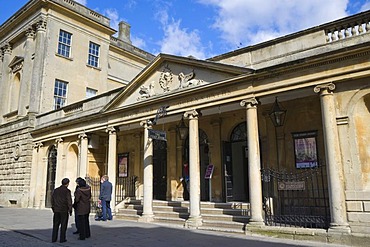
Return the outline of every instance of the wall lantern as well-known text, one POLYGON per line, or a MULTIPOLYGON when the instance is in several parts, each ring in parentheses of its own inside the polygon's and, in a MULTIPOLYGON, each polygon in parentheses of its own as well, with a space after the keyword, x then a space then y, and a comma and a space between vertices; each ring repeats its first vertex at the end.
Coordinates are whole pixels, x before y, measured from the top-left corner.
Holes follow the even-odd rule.
POLYGON ((277 96, 275 100, 275 101, 271 110, 269 114, 270 118, 272 121, 275 127, 279 127, 284 125, 285 118, 286 114, 286 110, 278 103, 277 96))
POLYGON ((176 125, 177 131, 181 140, 183 140, 187 137, 188 133, 188 125, 187 127, 184 121, 183 116, 182 118, 177 126, 176 125))

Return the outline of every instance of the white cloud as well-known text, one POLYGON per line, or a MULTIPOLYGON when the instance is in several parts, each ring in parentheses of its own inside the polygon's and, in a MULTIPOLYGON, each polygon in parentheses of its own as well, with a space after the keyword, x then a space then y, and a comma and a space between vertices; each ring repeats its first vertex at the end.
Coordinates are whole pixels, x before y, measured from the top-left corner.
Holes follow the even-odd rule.
POLYGON ((160 21, 164 33, 162 39, 158 42, 160 46, 160 52, 174 55, 185 56, 192 56, 199 59, 203 59, 206 57, 204 48, 202 45, 201 39, 198 30, 190 30, 181 27, 181 20, 175 20, 170 18, 166 10, 163 9, 156 14, 156 18, 160 21))
POLYGON ((366 11, 370 9, 370 2, 368 1, 367 1, 361 6, 361 10, 359 11, 363 12, 361 11, 366 11))
POLYGON ((110 26, 116 30, 118 30, 119 22, 123 20, 124 19, 120 18, 118 11, 115 9, 105 9, 103 13, 106 16, 110 19, 110 26))
POLYGON ((77 2, 81 4, 86 6, 87 4, 87 0, 74 0, 77 2))
POLYGON ((144 50, 146 49, 146 43, 144 39, 139 38, 132 35, 131 34, 131 38, 130 38, 132 42, 133 45, 140 48, 144 50))
POLYGON ((241 43, 244 46, 261 42, 314 26, 343 17, 347 15, 345 11, 349 0, 328 0, 324 1, 320 0, 301 1, 287 0, 232 0, 198 0, 200 3, 213 6, 218 11, 214 21, 213 28, 218 29, 221 33, 221 38, 233 48, 241 43))

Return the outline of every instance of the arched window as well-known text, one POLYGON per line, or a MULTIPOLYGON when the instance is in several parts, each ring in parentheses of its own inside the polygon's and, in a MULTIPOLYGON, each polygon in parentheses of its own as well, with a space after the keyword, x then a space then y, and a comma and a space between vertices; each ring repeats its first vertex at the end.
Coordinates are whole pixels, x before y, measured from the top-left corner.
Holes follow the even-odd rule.
POLYGON ((247 123, 243 122, 239 124, 233 129, 233 130, 231 134, 230 141, 233 142, 246 141, 247 139, 246 124, 247 123))

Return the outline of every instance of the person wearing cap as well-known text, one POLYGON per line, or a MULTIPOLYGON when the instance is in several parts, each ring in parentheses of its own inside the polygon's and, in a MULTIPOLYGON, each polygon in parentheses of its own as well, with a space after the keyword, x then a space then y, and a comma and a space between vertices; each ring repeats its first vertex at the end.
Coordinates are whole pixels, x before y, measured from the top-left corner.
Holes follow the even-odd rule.
POLYGON ((53 217, 53 225, 52 238, 52 242, 56 242, 58 237, 59 225, 60 227, 60 243, 66 242, 66 232, 68 221, 69 215, 72 215, 72 203, 71 192, 68 188, 70 180, 68 178, 64 178, 61 183, 63 184, 54 190, 52 194, 51 200, 52 210, 54 214, 53 217))

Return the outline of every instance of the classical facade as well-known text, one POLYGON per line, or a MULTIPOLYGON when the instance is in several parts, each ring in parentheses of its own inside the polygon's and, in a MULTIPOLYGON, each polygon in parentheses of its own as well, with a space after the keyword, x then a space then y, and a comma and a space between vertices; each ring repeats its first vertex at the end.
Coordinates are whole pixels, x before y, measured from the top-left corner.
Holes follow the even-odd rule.
MULTIPOLYGON (((369 11, 263 43, 247 47, 206 60, 160 54, 155 58, 129 44, 129 39, 111 39, 113 31, 99 14, 88 17, 91 11, 71 1, 50 0, 46 1, 32 1, 1 26, 0 37, 2 52, 1 66, 2 120, 0 132, 0 179, 1 186, 0 199, 3 204, 18 204, 23 207, 45 208, 49 206, 50 194, 56 183, 66 176, 73 179, 79 176, 91 178, 107 173, 115 186, 114 195, 122 193, 119 180, 135 177, 134 188, 127 196, 143 200, 142 221, 153 220, 153 200, 181 201, 189 200, 188 227, 202 226, 201 201, 224 202, 245 202, 250 206, 249 225, 256 226, 271 224, 286 223, 288 216, 303 214, 303 219, 313 220, 316 227, 343 234, 370 234, 370 93, 369 52, 370 34, 369 11), (72 58, 59 54, 61 30, 74 35, 87 35, 72 44, 72 58), (53 100, 61 102, 52 88, 56 89, 56 82, 68 82, 67 102, 53 109, 53 100), (86 87, 98 90, 98 96, 83 100, 86 87), (95 50, 99 44, 99 56, 89 50, 95 50)), ((114 205, 121 204, 115 196, 114 205)))
MULTIPOLYGON (((108 91, 112 94, 128 83, 152 60, 154 56, 132 45, 129 37, 130 26, 124 22, 120 23, 120 30, 117 38, 111 36, 117 31, 111 29, 109 19, 73 1, 58 0, 54 1, 30 1, 4 23, 0 26, 0 96, 0 122, 1 126, 0 135, 1 203, 16 204, 23 207, 30 206, 29 199, 31 188, 31 167, 35 145, 31 132, 34 128, 36 123, 35 116, 49 112, 57 111, 62 107, 94 97, 100 98, 108 91)), ((64 175, 73 176, 71 171, 64 175)), ((40 176, 34 179, 41 180, 40 176)))

